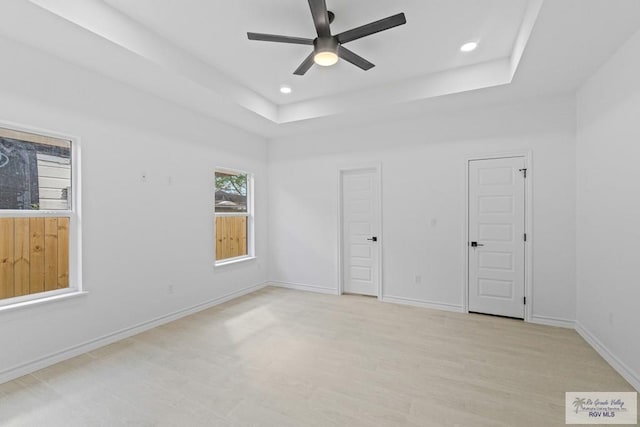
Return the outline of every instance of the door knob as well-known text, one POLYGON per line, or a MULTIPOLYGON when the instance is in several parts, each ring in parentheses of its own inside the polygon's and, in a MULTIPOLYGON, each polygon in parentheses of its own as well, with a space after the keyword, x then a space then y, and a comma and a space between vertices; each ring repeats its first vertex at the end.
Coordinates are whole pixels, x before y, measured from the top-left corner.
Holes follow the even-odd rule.
POLYGON ((373 237, 366 239, 369 241, 377 242, 377 236, 373 236, 373 237))
POLYGON ((476 247, 480 247, 485 245, 483 244, 479 244, 478 242, 472 241, 471 243, 470 241, 470 246, 475 248, 476 247))

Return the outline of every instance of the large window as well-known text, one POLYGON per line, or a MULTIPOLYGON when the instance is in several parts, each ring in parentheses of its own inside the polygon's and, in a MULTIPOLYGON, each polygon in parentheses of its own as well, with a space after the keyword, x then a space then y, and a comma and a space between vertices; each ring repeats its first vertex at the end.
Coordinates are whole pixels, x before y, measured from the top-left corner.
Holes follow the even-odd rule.
POLYGON ((77 237, 77 220, 73 200, 74 180, 74 161, 72 141, 4 127, 0 127, 0 307, 45 296, 52 296, 75 290, 79 285, 75 272, 77 246, 73 243, 77 237))
POLYGON ((221 264, 253 257, 253 235, 252 176, 247 173, 229 170, 216 169, 215 174, 215 254, 216 264, 221 264))

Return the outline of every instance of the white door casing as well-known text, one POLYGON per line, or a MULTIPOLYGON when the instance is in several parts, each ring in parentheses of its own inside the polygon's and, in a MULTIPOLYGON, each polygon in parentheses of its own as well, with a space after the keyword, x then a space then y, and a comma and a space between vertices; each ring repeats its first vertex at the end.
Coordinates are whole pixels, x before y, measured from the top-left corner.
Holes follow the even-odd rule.
POLYGON ((500 158, 469 161, 468 182, 468 305, 469 311, 525 319, 525 189, 526 159, 522 157, 500 158))
POLYGON ((373 168, 356 170, 344 170, 341 174, 341 220, 342 240, 341 244, 342 262, 342 289, 344 293, 350 293, 375 296, 379 296, 379 271, 380 253, 378 245, 380 244, 378 227, 380 218, 379 191, 379 184, 378 171, 373 168))

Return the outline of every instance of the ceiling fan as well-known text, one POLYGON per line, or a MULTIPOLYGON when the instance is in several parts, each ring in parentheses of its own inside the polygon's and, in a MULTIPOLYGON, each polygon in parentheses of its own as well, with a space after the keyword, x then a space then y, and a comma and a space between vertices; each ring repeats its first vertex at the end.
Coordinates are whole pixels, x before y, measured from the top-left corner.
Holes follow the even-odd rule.
POLYGON ((313 51, 294 72, 295 75, 304 75, 311 67, 315 63, 322 66, 332 66, 341 58, 366 71, 376 66, 343 46, 347 43, 407 23, 403 12, 335 35, 331 34, 330 25, 335 17, 334 12, 328 11, 325 0, 308 0, 314 24, 318 37, 314 39, 248 32, 247 35, 250 40, 265 41, 296 44, 313 45, 313 51))

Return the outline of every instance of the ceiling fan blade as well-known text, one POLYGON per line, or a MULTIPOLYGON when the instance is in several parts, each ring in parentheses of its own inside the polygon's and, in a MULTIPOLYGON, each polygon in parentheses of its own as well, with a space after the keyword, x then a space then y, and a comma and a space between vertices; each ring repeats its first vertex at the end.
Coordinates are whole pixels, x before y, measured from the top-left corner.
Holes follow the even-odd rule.
POLYGON ((319 38, 331 37, 330 26, 330 21, 328 12, 325 0, 308 0, 312 15, 314 24, 319 38))
POLYGON ((302 38, 268 34, 247 32, 247 35, 249 40, 263 41, 295 44, 309 45, 313 45, 313 39, 302 38))
POLYGON ((393 28, 400 25, 406 24, 406 18, 404 13, 400 13, 356 28, 341 33, 336 36, 340 44, 347 43, 354 40, 393 28))
POLYGON ((314 57, 315 53, 313 51, 302 63, 294 72, 295 75, 299 75, 301 76, 303 75, 313 66, 314 62, 314 57))
POLYGON ((342 46, 338 46, 338 56, 343 59, 360 68, 366 71, 374 67, 375 65, 346 48, 342 46))

